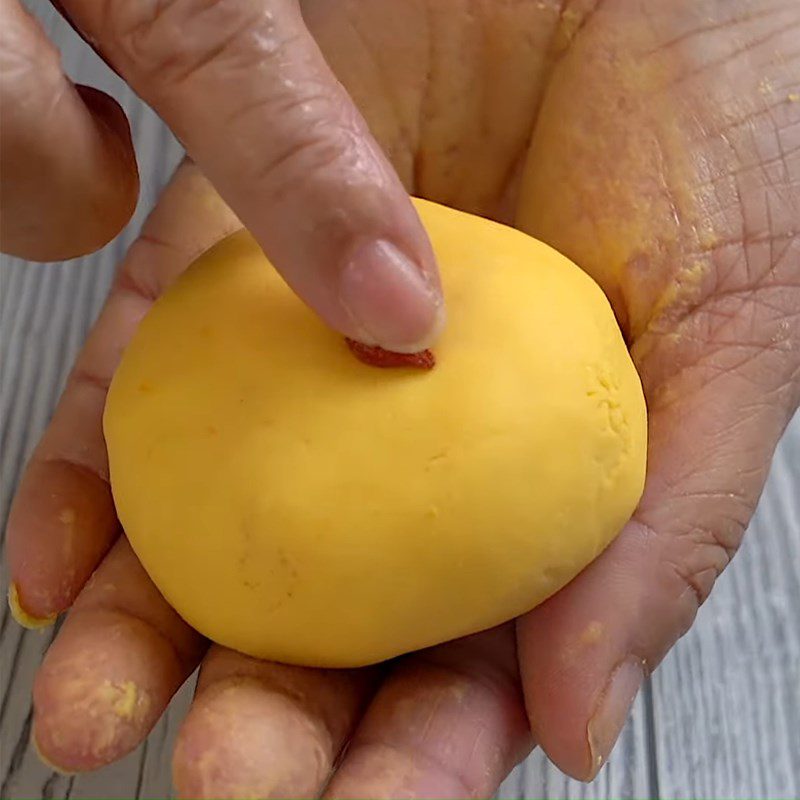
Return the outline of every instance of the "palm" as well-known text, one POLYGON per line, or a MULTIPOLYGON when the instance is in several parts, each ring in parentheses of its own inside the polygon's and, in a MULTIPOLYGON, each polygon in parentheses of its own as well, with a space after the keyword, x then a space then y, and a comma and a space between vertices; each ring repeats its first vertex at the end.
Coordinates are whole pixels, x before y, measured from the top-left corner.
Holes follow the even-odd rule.
MULTIPOLYGON (((651 418, 650 490, 636 518, 646 527, 691 533, 696 550, 694 571, 682 576, 702 601, 738 543, 771 455, 774 439, 796 402, 797 357, 790 354, 799 294, 797 221, 800 216, 800 64, 794 44, 800 28, 800 8, 795 4, 765 3, 756 15, 717 0, 696 4, 613 2, 479 4, 474 16, 454 15, 452 5, 429 2, 392 10, 401 18, 388 25, 375 3, 356 3, 347 18, 335 17, 312 0, 310 18, 340 77, 354 95, 412 193, 515 225, 565 252, 599 282, 610 299, 643 379, 651 418), (702 442, 730 464, 743 449, 750 450, 752 471, 731 490, 723 476, 694 475, 702 460, 686 461, 702 442), (780 413, 762 407, 748 429, 725 434, 731 418, 720 412, 731 395, 744 391, 755 405, 765 390, 778 396, 780 413), (700 516, 680 498, 699 488, 710 494, 700 516), (380 33, 402 27, 409 41, 380 33), (348 36, 361 47, 336 48, 348 36), (768 384, 756 379, 767 371, 768 384)), ((666 548, 685 548, 686 542, 668 541, 666 548)), ((660 555, 681 562, 680 552, 660 555)))
MULTIPOLYGON (((183 791, 193 795, 318 793, 345 740, 351 747, 328 791, 348 796, 488 794, 530 744, 528 717, 549 754, 567 771, 585 778, 610 746, 591 726, 610 673, 633 659, 651 669, 687 626, 738 542, 762 484, 772 449, 798 398, 798 321, 797 220, 800 216, 800 104, 790 101, 800 89, 800 66, 792 46, 800 27, 797 4, 765 3, 762 11, 737 20, 729 3, 713 0, 699 4, 609 2, 604 4, 529 2, 471 4, 471 16, 456 2, 304 2, 306 18, 337 74, 352 93, 412 193, 514 224, 563 250, 595 277, 611 299, 644 381, 651 417, 649 485, 635 519, 606 553, 568 588, 517 623, 497 630, 406 658, 380 672, 329 673, 262 664, 215 647, 207 654, 197 699, 180 741, 175 774, 183 791), (234 719, 242 739, 228 735, 234 719)), ((203 651, 203 644, 163 603, 122 541, 99 569, 113 589, 86 586, 37 683, 37 738, 44 751, 72 768, 105 763, 136 744, 203 651), (76 714, 66 675, 99 704, 96 685, 133 683, 148 700, 125 720, 112 713, 76 714), (97 657, 101 635, 116 624, 127 631, 127 645, 97 657)), ((196 172, 184 171, 149 224, 149 238, 131 252, 117 293, 79 368, 15 509, 17 551, 35 546, 47 486, 70 498, 84 520, 85 550, 57 602, 69 602, 115 533, 107 489, 80 471, 66 473, 51 458, 76 427, 96 437, 102 403, 85 378, 107 380, 117 355, 101 342, 126 340, 148 301, 138 295, 161 291, 192 255, 236 224, 227 212, 201 202, 196 172)), ((50 608, 31 579, 17 577, 29 607, 50 608)), ((39 572, 63 573, 60 556, 50 553, 39 572)), ((103 474, 105 459, 97 439, 91 468, 103 474)))

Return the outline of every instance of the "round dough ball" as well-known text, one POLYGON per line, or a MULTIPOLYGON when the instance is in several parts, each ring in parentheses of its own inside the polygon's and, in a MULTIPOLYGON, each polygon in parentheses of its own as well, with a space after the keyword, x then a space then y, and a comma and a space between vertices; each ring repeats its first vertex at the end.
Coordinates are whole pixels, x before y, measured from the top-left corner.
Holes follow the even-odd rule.
POLYGON ((104 421, 115 504, 131 544, 162 594, 188 622, 212 640, 258 657, 306 665, 345 667, 371 663, 496 625, 534 607, 569 581, 607 546, 633 512, 644 485, 647 418, 641 386, 606 297, 590 278, 560 254, 517 230, 430 203, 415 201, 438 257, 448 304, 448 325, 436 349, 433 370, 368 367, 288 289, 247 232, 235 233, 199 259, 150 310, 125 354, 109 392, 104 421))

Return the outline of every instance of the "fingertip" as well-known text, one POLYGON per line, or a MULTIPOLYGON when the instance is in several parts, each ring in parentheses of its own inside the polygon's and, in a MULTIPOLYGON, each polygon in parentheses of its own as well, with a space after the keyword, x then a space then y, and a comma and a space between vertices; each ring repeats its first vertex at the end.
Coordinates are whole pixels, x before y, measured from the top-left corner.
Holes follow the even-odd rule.
POLYGON ((324 796, 332 798, 371 798, 490 797, 515 765, 530 752, 533 743, 524 708, 517 667, 513 627, 508 625, 441 645, 398 661, 376 694, 354 734, 324 796))
POLYGON ((662 638, 666 607, 661 584, 649 577, 655 575, 651 561, 655 556, 649 539, 635 525, 629 526, 602 555, 559 592, 517 620, 518 653, 527 710, 536 739, 551 761, 566 775, 585 782, 593 780, 610 755, 623 728, 652 658, 652 642, 662 638))
MULTIPOLYGON (((47 460, 34 456, 23 477, 11 508, 7 527, 6 556, 16 597, 9 596, 10 606, 16 598, 21 614, 17 619, 23 626, 37 620, 52 620, 69 608, 84 585, 118 535, 118 523, 108 483, 91 471, 60 460, 47 460)), ((70 430, 74 432, 78 424, 73 418, 70 430)), ((55 430, 55 422, 46 436, 55 430)), ((66 433, 63 422, 58 425, 66 433)))
POLYGON ((421 338, 409 345, 406 350, 401 349, 397 352, 418 353, 433 349, 438 342, 447 324, 447 311, 443 297, 440 292, 438 296, 435 300, 433 323, 427 328, 427 332, 421 338))
POLYGON ((386 350, 402 353, 414 353, 429 349, 437 340, 445 324, 445 308, 440 286, 397 246, 386 240, 376 240, 360 246, 351 256, 340 276, 339 299, 355 328, 355 338, 367 345, 378 345, 386 350))
MULTIPOLYGON (((601 756, 600 731, 591 728, 592 719, 598 714, 612 672, 615 655, 608 650, 611 644, 606 626, 594 618, 586 624, 576 624, 557 595, 518 620, 518 650, 527 711, 532 731, 539 745, 553 764, 566 775, 576 780, 587 782, 594 778, 607 757, 607 751, 601 756)), ((603 747, 609 744, 603 732, 603 747)))
POLYGON ((209 798, 315 796, 326 777, 334 754, 329 736, 322 725, 301 711, 296 701, 255 678, 235 677, 223 680, 200 693, 179 734, 173 757, 173 782, 180 797, 209 798))
POLYGON ((37 752, 41 760, 59 772, 69 774, 91 771, 110 763, 128 753, 137 746, 142 737, 130 723, 137 704, 149 705, 149 699, 132 680, 114 684, 107 680, 96 682, 94 676, 88 673, 83 677, 48 681, 51 685, 40 688, 35 697, 34 736, 37 752))
POLYGON ((36 676, 33 693, 35 742, 42 759, 61 772, 85 772, 104 766, 132 751, 148 733, 182 679, 181 671, 166 641, 145 623, 115 612, 86 613, 68 620, 36 676))
POLYGON ((44 755, 38 741, 36 733, 36 725, 34 721, 32 729, 30 742, 37 757, 48 769, 61 775, 69 777, 79 773, 70 771, 54 763, 44 755))
POLYGON ((42 617, 36 616, 26 611, 20 599, 17 583, 11 582, 8 592, 8 605, 13 618, 21 626, 31 630, 42 629, 51 626, 55 621, 57 617, 55 613, 42 617))

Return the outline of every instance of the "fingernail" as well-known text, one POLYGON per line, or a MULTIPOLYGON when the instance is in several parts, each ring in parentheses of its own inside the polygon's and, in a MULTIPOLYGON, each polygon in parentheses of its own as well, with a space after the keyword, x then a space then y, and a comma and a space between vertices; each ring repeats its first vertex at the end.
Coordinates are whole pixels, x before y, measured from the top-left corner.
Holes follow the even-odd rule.
POLYGON ((43 618, 36 617, 28 613, 22 606, 20 602, 18 589, 16 583, 11 583, 8 593, 8 603, 12 616, 18 624, 29 629, 38 629, 50 626, 54 623, 57 615, 53 614, 43 618))
POLYGON ((619 664, 610 676, 595 712, 588 722, 587 735, 591 761, 587 775, 587 780, 592 780, 608 758, 626 721, 633 702, 644 680, 644 673, 641 660, 636 658, 630 658, 619 664))
POLYGON ((343 271, 340 284, 340 301, 350 315, 359 333, 357 338, 365 344, 374 345, 397 352, 418 352, 431 346, 442 329, 444 322, 444 309, 440 293, 429 281, 417 265, 393 244, 382 239, 364 245, 355 252, 343 271))

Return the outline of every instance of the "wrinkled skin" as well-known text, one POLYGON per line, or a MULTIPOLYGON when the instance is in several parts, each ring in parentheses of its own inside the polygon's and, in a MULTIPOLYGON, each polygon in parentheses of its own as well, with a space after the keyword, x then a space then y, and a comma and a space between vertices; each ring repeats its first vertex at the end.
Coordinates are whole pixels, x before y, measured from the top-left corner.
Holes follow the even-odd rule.
POLYGON ((74 605, 38 676, 35 689, 35 738, 45 758, 68 770, 90 769, 117 759, 142 740, 184 678, 203 659, 197 696, 177 742, 173 772, 179 793, 192 797, 273 796, 426 797, 487 796, 536 741, 567 774, 591 779, 608 755, 640 683, 690 625, 716 579, 735 553, 763 485, 775 445, 800 398, 800 7, 795 0, 705 0, 691 3, 651 0, 560 3, 553 0, 308 1, 303 13, 331 64, 358 104, 410 192, 512 223, 556 246, 594 276, 611 298, 643 380, 650 412, 649 477, 634 518, 608 550, 559 594, 512 624, 363 671, 328 672, 261 663, 204 642, 166 606, 117 532, 99 421, 106 388, 122 348, 150 303, 200 251, 238 225, 193 166, 182 166, 125 262, 108 306, 91 337, 20 490, 11 521, 10 562, 24 608, 41 618, 74 605))

